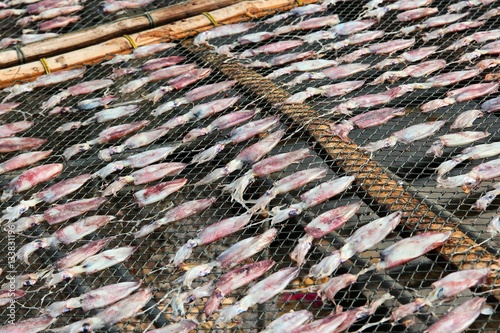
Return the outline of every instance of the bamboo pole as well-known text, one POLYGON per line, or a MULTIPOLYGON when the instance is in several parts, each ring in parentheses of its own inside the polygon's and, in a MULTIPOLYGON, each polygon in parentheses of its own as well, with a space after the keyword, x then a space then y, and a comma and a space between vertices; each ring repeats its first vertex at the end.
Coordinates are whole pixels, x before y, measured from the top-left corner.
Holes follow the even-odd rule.
MULTIPOLYGON (((125 38, 119 37, 102 43, 90 46, 77 50, 45 59, 47 64, 51 71, 66 69, 88 64, 94 64, 109 56, 121 53, 127 53, 131 51, 131 46, 125 38)), ((178 40, 212 28, 213 26, 209 19, 203 15, 198 15, 186 19, 142 32, 130 35, 137 45, 141 46, 166 41, 178 40)), ((210 12, 211 16, 218 22, 225 24, 237 23, 243 21, 268 15, 280 10, 287 10, 296 6, 296 2, 292 0, 259 0, 255 1, 246 1, 224 8, 215 10, 210 12)), ((16 82, 29 81, 45 73, 42 63, 38 61, 0 70, 0 89, 16 82)), ((302 0, 303 4, 314 3, 319 0, 302 0)))
MULTIPOLYGON (((105 41, 109 39, 141 31, 150 28, 150 23, 148 19, 145 15, 141 15, 130 18, 124 19, 75 32, 66 34, 61 36, 44 41, 26 45, 19 48, 23 53, 28 61, 59 54, 105 41)), ((243 0, 196 0, 178 4, 155 10, 148 12, 154 21, 156 26, 162 25, 196 15, 201 13, 218 9, 243 1, 243 0)), ((19 64, 18 53, 14 50, 7 50, 0 53, 0 69, 19 64)))
MULTIPOLYGON (((356 182, 371 200, 373 204, 382 207, 388 212, 403 211, 402 226, 411 232, 440 231, 452 231, 452 236, 438 251, 441 257, 447 260, 460 270, 490 267, 488 283, 494 285, 498 283, 500 266, 496 257, 465 234, 459 230, 457 225, 434 213, 428 205, 418 199, 411 193, 407 191, 367 154, 359 150, 357 145, 353 143, 346 143, 330 133, 330 126, 333 122, 321 118, 318 112, 306 104, 282 105, 279 110, 295 123, 309 133, 332 158, 334 164, 346 173, 355 176, 356 182)), ((209 52, 204 48, 195 46, 187 40, 183 45, 192 52, 198 54, 200 59, 212 68, 216 68, 272 105, 281 103, 290 96, 288 92, 256 72, 234 61, 230 61, 226 56, 209 52)), ((500 291, 491 291, 492 296, 500 300, 500 291)))

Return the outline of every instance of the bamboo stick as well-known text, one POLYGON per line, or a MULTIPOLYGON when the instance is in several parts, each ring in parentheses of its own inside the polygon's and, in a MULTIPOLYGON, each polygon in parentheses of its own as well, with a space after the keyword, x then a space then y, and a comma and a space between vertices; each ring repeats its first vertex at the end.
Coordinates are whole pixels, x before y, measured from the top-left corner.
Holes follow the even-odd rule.
MULTIPOLYGON (((330 156, 336 165, 346 173, 355 176, 356 182, 366 194, 377 205, 383 207, 385 211, 392 212, 401 210, 403 214, 402 225, 407 229, 413 232, 438 231, 451 231, 452 235, 449 241, 438 249, 439 255, 453 264, 460 270, 489 267, 491 269, 488 281, 491 285, 497 284, 500 267, 497 258, 457 228, 457 225, 434 213, 429 206, 419 200, 411 193, 407 191, 382 168, 365 153, 361 152, 355 143, 347 143, 330 134, 330 126, 333 122, 321 118, 318 112, 306 104, 300 105, 282 105, 279 110, 311 135, 330 156)), ((208 65, 219 70, 274 106, 283 101, 291 95, 272 81, 234 61, 230 61, 226 56, 209 52, 186 41, 183 45, 190 51, 198 54, 200 59, 208 65)), ((500 300, 500 291, 491 291, 492 296, 500 300)))
MULTIPOLYGON (((109 39, 141 31, 150 27, 150 22, 146 16, 142 15, 124 19, 83 30, 63 35, 62 36, 20 47, 25 56, 27 61, 59 54, 105 41, 109 39)), ((191 1, 166 7, 149 12, 157 27, 162 25, 196 15, 201 13, 218 9, 243 1, 244 0, 205 0, 203 1, 191 1)), ((0 69, 19 64, 18 53, 14 50, 7 50, 0 53, 0 69)))
MULTIPOLYGON (((125 38, 120 37, 98 44, 56 56, 45 59, 49 68, 54 71, 76 67, 87 64, 95 64, 108 56, 131 51, 131 46, 125 38)), ((214 26, 205 15, 198 15, 193 17, 142 32, 129 35, 138 46, 181 39, 209 29, 214 26)), ((296 6, 295 0, 259 0, 255 1, 247 1, 209 12, 217 21, 223 24, 235 23, 271 14, 279 10, 286 10, 296 6)), ((0 89, 16 82, 32 80, 46 72, 39 61, 0 70, 0 89)), ((305 4, 314 3, 319 0, 301 0, 305 4)))

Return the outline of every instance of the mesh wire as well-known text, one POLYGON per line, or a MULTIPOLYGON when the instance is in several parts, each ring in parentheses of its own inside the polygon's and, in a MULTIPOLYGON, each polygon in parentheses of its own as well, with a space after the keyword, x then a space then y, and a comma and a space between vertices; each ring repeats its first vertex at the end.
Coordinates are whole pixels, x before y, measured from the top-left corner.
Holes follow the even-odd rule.
MULTIPOLYGON (((194 183, 215 169, 224 166, 244 148, 259 140, 254 138, 246 142, 228 146, 216 159, 206 164, 190 165, 177 176, 165 178, 156 182, 182 177, 189 179, 188 185, 159 203, 139 208, 133 198, 133 192, 151 185, 128 186, 94 212, 85 215, 114 215, 118 219, 76 243, 45 251, 38 251, 30 257, 31 264, 17 263, 7 271, 7 257, 0 258, 0 265, 7 273, 20 275, 34 272, 45 267, 66 253, 92 240, 113 235, 117 236, 106 248, 111 248, 133 244, 139 249, 124 263, 95 274, 80 277, 55 289, 35 291, 43 282, 26 288, 30 293, 17 301, 15 315, 16 321, 41 315, 39 310, 53 302, 75 297, 86 291, 117 282, 142 279, 145 285, 155 288, 152 310, 161 311, 160 317, 175 323, 169 303, 170 293, 178 287, 175 280, 183 274, 183 270, 172 267, 171 260, 180 246, 195 236, 198 230, 223 218, 244 213, 245 209, 222 191, 220 184, 227 184, 248 171, 249 165, 210 185, 194 187, 194 183), (149 221, 162 217, 169 205, 216 195, 217 203, 199 215, 161 228, 144 239, 135 239, 130 233, 149 221)), ((419 112, 418 107, 428 101, 443 97, 448 90, 482 82, 485 74, 495 71, 487 68, 479 77, 439 89, 416 90, 390 102, 387 106, 407 107, 410 112, 383 125, 363 130, 355 129, 349 136, 359 146, 390 136, 393 132, 421 122, 438 119, 448 119, 448 125, 432 137, 407 145, 400 144, 373 154, 373 160, 388 170, 410 191, 427 202, 450 220, 459 219, 461 228, 480 241, 488 237, 485 226, 499 212, 499 201, 495 200, 486 211, 473 210, 471 206, 495 181, 482 182, 481 187, 466 195, 459 189, 438 189, 433 169, 441 162, 458 153, 463 147, 446 148, 442 158, 426 157, 425 152, 438 136, 449 132, 449 124, 460 112, 475 108, 495 94, 460 103, 425 114, 419 112)), ((212 319, 205 320, 201 313, 204 301, 198 300, 187 306, 187 318, 201 320, 197 332, 216 331, 257 332, 280 315, 291 310, 307 309, 320 319, 339 306, 348 309, 363 305, 389 291, 396 299, 387 302, 371 317, 353 325, 350 331, 354 331, 367 322, 375 322, 387 316, 394 307, 429 293, 432 283, 458 268, 438 256, 430 254, 387 272, 373 272, 361 276, 355 284, 339 292, 335 298, 335 303, 304 300, 286 300, 278 296, 239 315, 237 323, 221 329, 214 328, 212 319)), ((187 112, 193 105, 185 105, 157 117, 149 115, 159 104, 183 96, 187 89, 167 94, 157 105, 140 101, 141 111, 126 118, 61 133, 54 131, 63 123, 88 119, 95 111, 84 111, 53 117, 39 114, 41 103, 59 91, 79 82, 110 77, 112 66, 90 66, 82 80, 75 80, 51 87, 45 87, 16 97, 12 101, 22 103, 18 110, 2 116, 2 124, 29 118, 35 124, 21 136, 46 138, 48 142, 40 149, 53 149, 53 154, 42 163, 65 163, 63 173, 54 180, 17 195, 0 206, 3 210, 60 180, 86 173, 94 173, 108 163, 97 159, 97 151, 117 143, 96 146, 66 162, 61 155, 66 147, 93 139, 102 130, 110 126, 146 119, 152 122, 142 131, 154 128, 174 116, 187 112)), ((273 243, 248 261, 272 259, 277 262, 272 271, 292 265, 289 254, 304 234, 303 226, 319 214, 335 207, 361 200, 365 203, 358 213, 336 232, 315 241, 300 275, 288 288, 300 287, 314 282, 306 277, 310 267, 343 244, 343 240, 359 227, 386 214, 385 210, 360 189, 359 183, 331 200, 277 226, 280 232, 273 243)), ((312 156, 264 179, 256 179, 246 192, 245 199, 256 199, 272 186, 272 182, 299 170, 316 167, 328 167, 330 172, 321 181, 344 175, 318 143, 303 131, 285 121, 279 126, 287 131, 286 137, 269 155, 310 147, 314 152, 312 156)), ((207 246, 199 246, 187 262, 188 266, 209 262, 235 242, 261 233, 270 226, 261 222, 264 216, 254 216, 250 227, 207 246)), ((374 332, 415 332, 422 331, 453 307, 471 296, 473 291, 468 291, 449 303, 422 311, 410 325, 380 324, 367 329, 374 332)), ((224 114, 240 109, 261 108, 258 118, 276 114, 278 109, 264 98, 258 98, 245 86, 238 84, 229 91, 205 98, 196 104, 228 96, 242 96, 236 106, 227 110, 224 114)), ((381 244, 343 263, 335 274, 355 273, 379 260, 381 250, 412 233, 400 228, 381 244)), ((190 129, 209 124, 215 117, 192 121, 169 131, 167 135, 150 145, 114 156, 112 160, 120 160, 131 154, 177 143, 190 129)), ((226 136, 229 130, 213 133, 180 147, 166 161, 189 163, 194 155, 211 146, 226 136)), ((366 86, 338 100, 315 96, 306 102, 316 110, 324 113, 345 98, 378 92, 397 85, 420 81, 413 78, 404 78, 391 85, 366 86)), ((113 181, 132 172, 129 167, 104 179, 93 179, 58 203, 99 196, 102 189, 113 181)), ((115 104, 135 100, 161 86, 165 82, 150 83, 133 93, 121 95, 118 89, 124 84, 146 74, 139 72, 117 79, 108 92, 119 96, 115 104)), ((494 17, 481 27, 425 43, 420 38, 425 31, 410 35, 418 40, 412 48, 435 45, 443 48, 459 38, 477 31, 484 31, 499 28, 498 20, 494 17)), ((362 11, 363 2, 341 2, 320 15, 337 14, 343 22, 357 19, 362 11)), ((154 311, 137 316, 106 331, 135 332, 143 331, 158 313, 154 311)), ((462 53, 469 52, 480 46, 474 43, 459 52, 435 53, 428 59, 445 59, 449 65, 432 75, 463 69, 471 64, 453 63, 462 53)), ((471 130, 489 131, 492 135, 480 142, 495 142, 499 135, 499 117, 493 113, 477 120, 471 130)), ((50 227, 45 223, 16 237, 16 250, 35 237, 47 236, 74 220, 50 227)), ((500 318, 496 315, 480 316, 468 331, 474 332, 496 332, 500 318)), ((407 25, 395 20, 396 12, 388 12, 373 29, 394 32, 407 25)), ((299 194, 316 185, 319 181, 273 199, 271 207, 297 202, 299 194)), ((187 57, 186 63, 195 61, 204 68, 204 59, 179 46, 154 56, 182 55, 187 57)), ((94 314, 76 310, 60 317, 52 327, 59 327, 94 314)), ((192 88, 229 79, 216 68, 212 68, 212 75, 188 87, 192 88)), ((98 6, 89 7, 89 20, 82 19, 86 26, 114 19, 96 12, 98 6)), ((327 80, 305 82, 289 88, 290 94, 332 82, 327 80)), ((269 26, 260 25, 249 32, 270 31, 279 26, 299 22, 303 18, 290 18, 269 26)), ((103 96, 103 90, 88 95, 71 97, 63 101, 61 105, 74 106, 83 99, 103 96)), ((371 81, 389 68, 358 73, 349 78, 371 81)), ((464 174, 484 160, 475 160, 459 165, 450 175, 464 174)), ((224 302, 224 306, 232 304, 246 294, 247 286, 233 292, 224 302)), ((215 269, 211 274, 195 281, 194 287, 215 279, 225 270, 215 269)), ((472 20, 494 6, 472 7, 468 18, 472 20)), ((352 46, 335 53, 324 54, 323 59, 334 59, 360 47, 352 46)), ((268 40, 264 44, 294 38, 307 32, 295 32, 268 40)), ((358 61, 373 65, 388 56, 364 56, 358 61)), ((239 35, 210 41, 216 46, 233 43, 239 35)), ((5 185, 22 172, 18 170, 2 175, 1 184, 5 185)), ((40 204, 23 215, 43 213, 50 205, 40 204)), ((8 252, 7 234, 3 231, 0 235, 0 250, 8 252)), ((432 5, 439 8, 441 15, 452 1, 434 1, 432 5)), ((293 51, 321 49, 319 42, 298 47, 293 51)), ((116 68, 141 65, 147 58, 113 66, 116 68)), ((277 83, 285 83, 298 74, 278 78, 277 83)), ((268 60, 270 55, 258 55, 251 60, 268 60)), ((387 34, 381 41, 396 39, 395 34, 387 34)), ((256 69, 263 75, 269 74, 270 69, 256 69)), ((1 157, 5 160, 17 154, 10 152, 1 157)), ((488 249, 497 247, 496 241, 489 241, 488 249)), ((0 311, 4 319, 9 310, 4 307, 0 311)), ((399 64, 389 70, 404 68, 407 64, 399 64)), ((3 35, 15 35, 7 27, 3 35)), ((489 304, 498 310, 493 298, 489 304)), ((367 109, 361 108, 353 111, 357 114, 367 109)), ((155 1, 152 6, 166 4, 155 1)), ((324 119, 339 120, 335 116, 324 119)), ((167 324, 160 320, 158 326, 167 324)), ((234 50, 241 51, 251 46, 234 50)))

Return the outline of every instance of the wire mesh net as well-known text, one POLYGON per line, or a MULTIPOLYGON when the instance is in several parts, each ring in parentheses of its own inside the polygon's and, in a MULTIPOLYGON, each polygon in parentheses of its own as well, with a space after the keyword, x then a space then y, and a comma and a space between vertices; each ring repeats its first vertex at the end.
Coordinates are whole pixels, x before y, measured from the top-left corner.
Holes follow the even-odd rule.
MULTIPOLYGON (((111 162, 98 159, 98 152, 125 141, 97 144, 65 161, 63 155, 66 148, 95 139, 100 132, 112 126, 143 120, 150 121, 140 132, 156 128, 176 116, 185 114, 196 105, 228 97, 240 97, 235 105, 215 115, 201 119, 194 117, 173 128, 149 145, 113 155, 111 161, 121 161, 134 154, 162 147, 179 146, 162 161, 189 164, 177 175, 163 177, 150 184, 127 185, 95 210, 61 224, 50 225, 44 223, 11 236, 5 229, 0 235, 0 249, 9 255, 0 259, 0 266, 4 271, 1 283, 8 289, 10 278, 43 271, 71 251, 95 240, 113 236, 106 249, 132 245, 137 247, 131 257, 119 264, 93 274, 79 275, 52 288, 44 288, 45 280, 26 282, 23 287, 28 293, 17 300, 13 312, 6 306, 0 309, 3 319, 12 314, 15 322, 40 316, 48 305, 112 283, 142 280, 142 285, 153 288, 153 297, 143 313, 101 330, 108 332, 137 332, 175 322, 181 318, 172 309, 172 297, 185 290, 178 281, 188 268, 211 262, 236 242, 261 234, 272 227, 267 218, 274 207, 286 207, 299 201, 300 194, 325 181, 343 176, 360 154, 349 155, 342 161, 333 160, 329 152, 301 126, 282 115, 278 128, 286 130, 284 138, 268 155, 274 155, 304 148, 311 148, 311 156, 269 176, 255 179, 243 195, 248 204, 266 194, 276 181, 299 171, 319 167, 328 169, 326 176, 273 199, 265 213, 254 214, 249 225, 242 230, 208 245, 194 247, 192 256, 180 267, 175 267, 172 261, 178 249, 189 240, 196 238, 199 230, 220 220, 247 212, 247 208, 232 199, 223 187, 246 173, 252 166, 246 165, 211 184, 194 185, 215 170, 224 167, 244 149, 266 137, 264 133, 237 144, 228 144, 208 163, 192 164, 193 157, 227 138, 232 129, 217 130, 185 144, 181 140, 191 129, 206 127, 217 117, 237 111, 259 109, 253 120, 280 114, 280 106, 272 102, 278 92, 271 90, 257 96, 254 89, 265 82, 259 75, 239 82, 229 89, 155 116, 150 113, 164 103, 181 98, 191 89, 232 79, 252 60, 269 61, 274 55, 257 55, 245 60, 217 55, 210 49, 194 48, 180 40, 177 46, 149 57, 112 65, 88 66, 84 77, 20 94, 7 102, 21 103, 17 109, 1 116, 2 124, 26 120, 34 122, 31 127, 17 136, 42 138, 48 140, 39 150, 52 150, 52 154, 39 164, 64 163, 63 172, 54 179, 17 194, 2 204, 2 209, 13 206, 61 180, 88 173, 93 175, 111 162), (185 88, 168 92, 157 104, 144 100, 145 95, 165 85, 165 81, 151 82, 130 93, 123 93, 120 88, 135 79, 147 76, 148 72, 141 70, 116 78, 112 86, 84 95, 71 96, 60 102, 67 112, 51 116, 42 106, 50 97, 77 83, 111 77, 115 69, 138 68, 147 60, 167 56, 184 56, 183 64, 196 63, 198 67, 212 69, 209 76, 185 88), (116 219, 78 241, 38 250, 29 256, 29 264, 13 259, 12 253, 33 240, 50 235, 77 220, 91 215, 113 215, 116 219), (217 197, 216 203, 199 213, 177 222, 162 226, 144 238, 133 237, 140 228, 163 217, 171 208, 186 201, 217 197), (188 179, 187 185, 157 203, 140 207, 133 196, 136 192, 152 185, 182 177, 188 179), (88 125, 61 132, 61 126, 73 122, 84 122, 97 112, 124 104, 137 104, 139 111, 127 117, 88 125), (79 101, 113 94, 117 99, 104 108, 86 111, 78 108, 79 101), (219 59, 219 64, 234 64, 232 77, 220 66, 215 66, 210 57, 219 59)), ((321 299, 313 289, 301 289, 327 281, 307 277, 310 268, 342 245, 354 230, 394 210, 390 203, 381 201, 374 187, 368 189, 357 181, 350 188, 331 199, 275 226, 279 232, 270 245, 244 262, 248 263, 269 259, 277 262, 268 274, 296 264, 288 256, 305 234, 304 227, 320 214, 331 209, 359 201, 363 202, 359 211, 337 230, 313 242, 299 276, 286 287, 287 291, 243 312, 230 324, 218 328, 213 325, 218 313, 208 318, 202 312, 206 297, 185 304, 186 318, 200 321, 196 332, 213 331, 257 332, 262 330, 272 321, 285 313, 305 309, 311 311, 316 319, 323 318, 335 311, 363 306, 388 292, 395 298, 385 302, 374 314, 353 324, 348 331, 355 331, 365 324, 374 323, 387 317, 398 306, 429 294, 432 283, 458 269, 492 264, 481 262, 481 252, 474 263, 466 256, 460 265, 435 254, 429 254, 385 272, 372 271, 359 276, 355 283, 337 293, 333 302, 321 299)), ((484 81, 484 76, 496 70, 488 68, 473 78, 440 88, 417 89, 392 100, 383 106, 406 108, 406 114, 375 127, 351 130, 349 137, 358 147, 388 137, 395 132, 426 121, 447 120, 446 124, 437 134, 409 144, 401 144, 373 153, 371 158, 413 197, 425 202, 427 211, 413 212, 416 217, 432 213, 433 219, 425 223, 444 221, 453 224, 478 243, 488 238, 487 224, 499 211, 499 202, 496 198, 485 210, 474 209, 473 205, 496 181, 487 179, 467 195, 459 188, 437 188, 435 169, 439 164, 458 154, 466 146, 446 147, 441 157, 428 156, 426 152, 438 136, 454 132, 448 127, 461 112, 477 108, 496 93, 457 103, 426 113, 420 112, 419 107, 432 100, 444 98, 448 91, 484 81)), ((402 63, 383 69, 373 69, 374 65, 389 57, 397 57, 407 49, 390 54, 366 55, 357 61, 370 65, 368 69, 339 80, 309 80, 286 87, 299 73, 284 75, 273 81, 292 94, 344 80, 366 80, 362 87, 342 97, 313 96, 305 102, 320 114, 325 124, 349 118, 328 113, 333 107, 353 97, 382 92, 400 85, 423 82, 425 78, 404 77, 395 82, 376 85, 367 84, 388 70, 401 70, 409 65, 402 63)), ((400 29, 414 23, 400 23, 396 18, 398 11, 389 11, 370 29, 386 31, 383 37, 368 44, 348 46, 337 51, 320 52, 330 39, 295 47, 292 52, 315 51, 319 58, 333 60, 367 45, 402 38, 416 38, 411 49, 436 45, 442 50, 458 39, 479 31, 492 31, 498 28, 498 19, 494 17, 481 26, 426 42, 421 39, 431 28, 404 37, 396 34, 400 29)), ((342 22, 357 20, 366 9, 363 2, 340 2, 321 13, 303 17, 291 17, 273 24, 265 24, 258 19, 256 27, 242 34, 209 40, 216 47, 235 43, 243 34, 266 31, 301 22, 310 17, 338 14, 342 22)), ((413 319, 404 322, 375 324, 366 331, 387 332, 423 331, 455 306, 474 295, 475 290, 469 290, 449 302, 421 310, 413 319)), ((342 263, 333 276, 349 273, 356 274, 380 260, 380 251, 417 231, 413 230, 400 226, 379 245, 342 263)), ((85 198, 99 197, 108 185, 136 170, 126 167, 103 178, 93 177, 77 190, 55 203, 62 204, 85 198)), ((448 64, 430 75, 468 69, 489 56, 484 56, 472 62, 456 62, 461 55, 479 48, 482 44, 473 43, 454 52, 435 52, 424 60, 444 59, 448 64)), ((477 119, 469 130, 490 132, 490 136, 467 146, 495 142, 499 134, 499 117, 493 112, 477 119)), ((60 315, 52 327, 59 327, 96 315, 98 310, 84 311, 78 308, 60 315)), ((470 332, 495 332, 500 318, 494 314, 480 316, 470 328, 470 332)), ((230 293, 223 301, 222 308, 233 305, 245 295, 255 281, 230 293)), ((216 267, 208 275, 195 279, 193 289, 215 280, 229 269, 216 267)), ((489 159, 469 160, 453 169, 448 176, 464 174, 489 159)), ((86 4, 91 20, 81 19, 87 26, 113 19, 97 13, 97 6, 86 4)), ((257 46, 298 38, 313 31, 295 31, 268 39, 257 46)), ((473 21, 495 6, 491 5, 471 7, 467 20, 473 21)), ((23 217, 42 214, 53 205, 41 203, 24 212, 23 217)), ((4 188, 25 169, 19 169, 1 175, 4 188)), ((431 4, 443 15, 452 1, 435 1, 431 4)), ((235 56, 257 45, 236 46, 231 52, 235 56)), ((277 68, 252 68, 255 74, 267 75, 277 68)), ((495 256, 498 243, 490 239, 485 246, 495 256)), ((361 105, 353 110, 354 115, 380 107, 365 108, 361 105)), ((1 160, 7 160, 20 153, 4 153, 1 160)), ((497 302, 492 296, 488 303, 498 312, 497 302)), ((14 32, 6 29, 4 35, 14 36, 14 32)), ((389 197, 396 197, 401 193, 392 191, 389 197)), ((339 36, 334 42, 349 37, 339 36)))

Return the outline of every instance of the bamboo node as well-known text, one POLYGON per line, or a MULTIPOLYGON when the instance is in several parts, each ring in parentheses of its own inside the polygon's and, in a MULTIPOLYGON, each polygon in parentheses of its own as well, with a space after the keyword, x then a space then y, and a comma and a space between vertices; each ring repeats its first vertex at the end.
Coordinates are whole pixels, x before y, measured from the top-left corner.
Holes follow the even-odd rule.
POLYGON ((127 35, 123 35, 123 39, 124 38, 129 42, 133 49, 136 49, 138 47, 134 40, 133 40, 131 36, 127 35))
POLYGON ((220 26, 220 25, 216 19, 209 13, 207 12, 203 12, 202 15, 203 15, 216 27, 220 26))
POLYGON ((24 53, 21 48, 17 45, 14 48, 16 52, 18 59, 18 64, 25 64, 27 61, 26 57, 24 53))
POLYGON ((145 12, 144 15, 148 20, 149 21, 150 29, 152 29, 156 27, 156 24, 154 19, 149 12, 145 12))
POLYGON ((51 71, 45 58, 40 58, 39 60, 41 63, 44 69, 46 74, 50 74, 51 72, 51 71))

